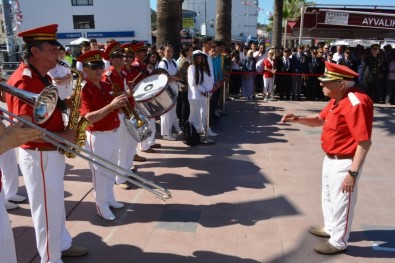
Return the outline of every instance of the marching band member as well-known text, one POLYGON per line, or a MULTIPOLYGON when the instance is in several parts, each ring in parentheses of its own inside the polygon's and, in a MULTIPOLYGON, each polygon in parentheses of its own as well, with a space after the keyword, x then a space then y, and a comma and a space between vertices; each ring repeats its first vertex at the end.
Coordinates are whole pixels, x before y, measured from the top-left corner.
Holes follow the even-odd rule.
MULTIPOLYGON (((65 157, 57 151, 57 147, 48 143, 42 139, 37 139, 24 144, 19 148, 19 165, 24 178, 30 204, 34 227, 36 236, 37 248, 41 258, 41 262, 61 262, 61 256, 81 256, 88 253, 87 249, 73 246, 72 239, 65 226, 64 185, 63 181, 65 168, 65 157)), ((57 24, 50 25, 21 32, 17 35, 23 38, 24 44, 23 48, 24 60, 8 80, 9 85, 34 93, 40 93, 47 85, 51 84, 51 78, 47 75, 48 71, 56 66, 59 52, 57 46, 60 46, 56 38, 57 24)), ((76 132, 71 130, 65 131, 60 109, 56 108, 51 117, 41 126, 69 141, 76 142, 76 132)), ((13 113, 33 123, 33 108, 18 98, 7 94, 7 101, 8 109, 13 113)))
MULTIPOLYGON (((123 94, 116 97, 112 88, 112 85, 101 81, 104 65, 102 58, 102 52, 98 50, 94 50, 83 54, 77 59, 83 64, 83 70, 86 75, 86 83, 81 93, 81 103, 80 114, 88 120, 91 124, 87 129, 86 134, 87 136, 85 148, 90 151, 113 163, 117 163, 119 150, 119 130, 120 122, 118 114, 118 109, 126 105, 127 96, 123 94)), ((113 188, 114 182, 114 176, 106 170, 94 164, 90 164, 93 184, 96 201, 96 206, 99 216, 106 220, 115 220, 115 216, 109 208, 122 208, 124 205, 115 200, 113 188)))
MULTIPOLYGON (((127 73, 123 69, 123 59, 124 55, 122 50, 120 44, 116 42, 111 42, 104 51, 104 59, 110 62, 111 67, 102 75, 102 81, 112 86, 116 93, 123 94, 126 90, 125 84, 127 77, 127 73)), ((118 165, 128 171, 133 165, 133 159, 130 157, 136 154, 137 142, 130 134, 125 124, 124 114, 121 110, 118 113, 120 121, 119 136, 120 144, 119 142, 118 165)), ((127 190, 131 188, 130 183, 126 181, 124 177, 116 176, 116 184, 122 189, 127 190)), ((129 97, 130 105, 134 108, 134 98, 130 93, 129 97)), ((130 92, 129 88, 126 89, 130 92)))
MULTIPOLYGON (((133 50, 135 51, 135 58, 132 64, 132 66, 138 70, 141 75, 137 79, 133 81, 135 85, 136 84, 145 77, 149 76, 150 72, 148 70, 147 66, 144 62, 147 56, 147 48, 142 41, 133 46, 133 50)), ((148 124, 152 131, 151 136, 147 139, 141 142, 140 146, 140 150, 143 152, 151 153, 155 152, 154 148, 159 148, 163 146, 155 142, 155 135, 156 131, 155 118, 148 118, 148 124)), ((142 157, 136 155, 134 160, 137 161, 142 157)), ((131 78, 136 78, 136 75, 131 78)))
MULTIPOLYGON (((128 80, 129 88, 133 89, 133 88, 137 82, 135 81, 141 77, 139 77, 140 71, 130 63, 131 57, 134 56, 134 50, 135 46, 131 44, 125 44, 120 47, 124 50, 124 68, 128 75, 128 80)), ((147 153, 153 153, 155 152, 154 148, 159 148, 162 146, 155 142, 155 138, 156 128, 155 118, 147 118, 148 124, 152 132, 150 136, 145 140, 144 140, 139 143, 141 151, 147 153)), ((148 67, 149 64, 145 64, 147 65, 147 70, 144 74, 144 76, 148 76, 148 72, 151 70, 148 67)), ((145 56, 144 51, 139 52, 145 56)), ((150 56, 146 58, 149 59, 150 56)), ((140 76, 143 75, 142 72, 140 76)))
MULTIPOLYGON (((164 56, 159 63, 158 67, 167 71, 170 77, 169 84, 173 90, 175 94, 178 94, 178 85, 177 81, 182 80, 176 62, 172 59, 173 55, 173 47, 169 44, 163 45, 164 52, 164 56)), ((164 140, 174 141, 177 138, 172 135, 172 128, 174 127, 177 134, 181 134, 181 129, 180 129, 176 113, 176 106, 175 106, 161 116, 161 134, 164 140)))

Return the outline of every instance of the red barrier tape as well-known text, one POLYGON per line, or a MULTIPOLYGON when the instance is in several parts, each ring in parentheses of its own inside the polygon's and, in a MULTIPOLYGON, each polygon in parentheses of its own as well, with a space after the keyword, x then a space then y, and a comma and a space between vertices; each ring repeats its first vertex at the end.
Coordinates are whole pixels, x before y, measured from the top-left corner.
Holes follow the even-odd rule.
MULTIPOLYGON (((281 72, 277 72, 273 75, 280 75, 297 76, 303 76, 310 77, 308 76, 315 77, 319 77, 323 75, 324 74, 319 74, 301 73, 293 73, 281 72)), ((251 74, 258 75, 262 75, 265 73, 255 72, 245 72, 241 71, 239 72, 232 72, 229 74, 236 75, 240 75, 251 74)))

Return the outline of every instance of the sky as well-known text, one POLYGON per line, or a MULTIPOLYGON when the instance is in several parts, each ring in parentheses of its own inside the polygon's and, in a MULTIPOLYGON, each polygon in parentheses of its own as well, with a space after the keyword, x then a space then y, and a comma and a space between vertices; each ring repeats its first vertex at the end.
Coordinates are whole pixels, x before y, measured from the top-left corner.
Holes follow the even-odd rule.
MULTIPOLYGON (((354 0, 318 0, 314 1, 310 1, 315 3, 318 4, 329 4, 333 5, 338 4, 345 5, 343 4, 347 3, 351 5, 368 5, 372 6, 374 5, 387 6, 391 6, 395 7, 394 0, 354 0)), ((260 3, 259 6, 262 9, 266 11, 262 12, 259 12, 258 21, 258 22, 262 24, 267 23, 267 20, 268 16, 267 12, 273 12, 273 6, 274 0, 259 0, 260 3)), ((157 0, 150 0, 150 4, 152 9, 156 10, 156 8, 157 0)), ((249 2, 255 2, 252 0, 246 0, 249 2)), ((206 0, 209 1, 217 1, 215 0, 206 0)), ((309 0, 306 0, 306 2, 310 2, 309 0)), ((239 0, 242 2, 245 0, 239 0)))

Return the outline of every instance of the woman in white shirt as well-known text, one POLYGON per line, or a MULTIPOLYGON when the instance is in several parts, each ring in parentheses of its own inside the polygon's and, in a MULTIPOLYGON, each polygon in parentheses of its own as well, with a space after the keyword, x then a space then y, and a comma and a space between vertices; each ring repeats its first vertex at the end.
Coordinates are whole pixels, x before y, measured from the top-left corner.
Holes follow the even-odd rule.
MULTIPOLYGON (((72 77, 71 70, 67 67, 57 64, 55 68, 51 69, 48 73, 52 79, 53 80, 53 84, 57 87, 58 91, 59 99, 63 100, 72 95, 73 92, 72 87, 72 82, 73 78, 72 77)), ((59 47, 59 59, 69 66, 70 66, 66 60, 65 59, 65 50, 63 46, 59 47)))
POLYGON ((188 71, 188 84, 189 88, 188 93, 188 97, 190 105, 190 109, 189 122, 194 125, 198 133, 203 133, 206 125, 207 115, 207 96, 209 96, 211 91, 213 87, 213 78, 210 78, 211 74, 207 60, 207 56, 199 50, 193 51, 193 60, 192 65, 189 66, 188 71))
MULTIPOLYGON (((178 94, 178 81, 182 79, 178 70, 176 62, 172 59, 173 55, 173 47, 168 44, 163 46, 164 55, 163 60, 159 62, 158 67, 167 71, 170 77, 169 80, 169 84, 173 90, 175 94, 178 94)), ((161 134, 165 140, 173 141, 176 140, 176 137, 172 135, 172 128, 174 128, 177 134, 181 134, 181 129, 180 129, 176 113, 176 105, 167 112, 161 116, 161 134)))

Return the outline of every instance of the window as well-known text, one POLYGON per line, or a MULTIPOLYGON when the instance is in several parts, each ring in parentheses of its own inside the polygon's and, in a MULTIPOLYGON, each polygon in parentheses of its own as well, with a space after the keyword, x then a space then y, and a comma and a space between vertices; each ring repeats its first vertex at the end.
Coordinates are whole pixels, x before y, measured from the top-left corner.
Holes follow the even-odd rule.
POLYGON ((92 6, 93 4, 93 0, 72 0, 71 3, 72 1, 72 6, 92 6))
POLYGON ((93 15, 74 15, 73 18, 74 29, 93 29, 95 28, 94 17, 93 15))

